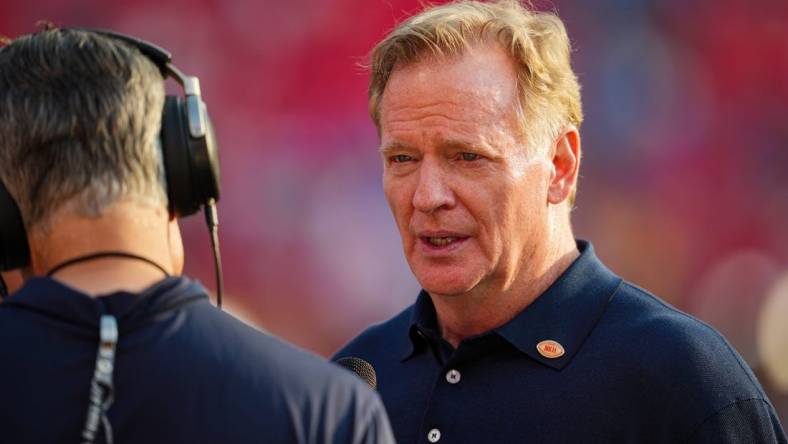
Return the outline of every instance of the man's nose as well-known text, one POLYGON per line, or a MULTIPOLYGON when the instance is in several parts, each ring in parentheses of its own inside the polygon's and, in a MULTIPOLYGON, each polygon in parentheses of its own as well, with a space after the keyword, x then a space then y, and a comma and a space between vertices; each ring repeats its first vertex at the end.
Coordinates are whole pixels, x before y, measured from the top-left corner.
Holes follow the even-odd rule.
POLYGON ((425 158, 420 166, 419 171, 418 183, 413 198, 413 205, 416 210, 426 213, 431 213, 439 209, 449 209, 455 205, 455 196, 448 182, 447 172, 441 166, 437 160, 425 158))

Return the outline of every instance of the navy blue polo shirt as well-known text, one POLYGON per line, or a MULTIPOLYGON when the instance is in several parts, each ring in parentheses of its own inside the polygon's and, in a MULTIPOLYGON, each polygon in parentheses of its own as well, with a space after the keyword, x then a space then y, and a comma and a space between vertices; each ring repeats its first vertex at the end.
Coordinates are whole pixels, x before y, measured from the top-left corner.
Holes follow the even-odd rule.
POLYGON ((368 329, 337 353, 336 357, 354 356, 370 361, 377 373, 378 386, 399 443, 608 443, 617 442, 650 443, 700 442, 705 443, 786 443, 786 438, 774 410, 749 367, 717 331, 611 273, 596 257, 590 244, 579 241, 580 256, 551 287, 511 321, 487 333, 464 339, 456 349, 442 338, 430 296, 423 290, 414 304, 390 320, 368 329))
MULTIPOLYGON (((119 330, 114 373, 114 402, 107 412, 115 443, 387 443, 394 442, 380 398, 355 375, 247 326, 211 305, 204 287, 186 278, 168 278, 139 294, 121 292, 93 299, 50 278, 35 278, 0 305, 0 443, 77 443, 85 423, 99 336, 99 314, 104 313, 116 316, 119 330)), ((96 442, 104 442, 103 430, 96 442)))

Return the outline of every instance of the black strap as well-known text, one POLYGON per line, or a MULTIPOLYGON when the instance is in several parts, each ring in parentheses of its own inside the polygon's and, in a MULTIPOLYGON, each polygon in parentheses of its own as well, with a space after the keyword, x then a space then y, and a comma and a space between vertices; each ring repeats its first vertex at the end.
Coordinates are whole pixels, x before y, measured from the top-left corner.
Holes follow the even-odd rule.
POLYGON ((167 277, 171 276, 166 269, 157 263, 147 258, 131 253, 116 251, 110 251, 108 252, 99 252, 74 258, 61 263, 57 265, 46 273, 47 278, 51 276, 62 269, 75 264, 78 263, 106 257, 116 257, 139 260, 147 263, 157 268, 167 277))
POLYGON ((113 444, 112 428, 106 413, 114 401, 114 390, 113 377, 115 362, 115 355, 118 338, 118 325, 115 316, 103 313, 100 319, 99 336, 99 343, 93 377, 91 383, 88 406, 85 423, 81 436, 81 443, 86 444, 94 443, 100 429, 104 429, 106 444, 113 444))

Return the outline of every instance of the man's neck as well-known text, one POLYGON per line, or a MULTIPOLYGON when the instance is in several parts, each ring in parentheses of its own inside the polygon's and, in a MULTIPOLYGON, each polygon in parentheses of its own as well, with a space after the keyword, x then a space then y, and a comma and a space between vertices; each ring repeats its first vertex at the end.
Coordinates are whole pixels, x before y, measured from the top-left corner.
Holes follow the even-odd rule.
POLYGON ((119 291, 138 292, 154 284, 173 272, 168 235, 168 215, 166 209, 132 202, 123 202, 114 205, 98 217, 78 216, 67 207, 57 211, 50 220, 49 229, 33 231, 30 236, 32 266, 34 275, 46 275, 53 269, 70 260, 99 253, 119 252, 142 257, 164 268, 166 273, 146 261, 129 257, 99 257, 70 264, 56 271, 51 277, 91 296, 95 296, 119 291))
POLYGON ((431 298, 435 307, 443 338, 456 348, 463 339, 484 333, 507 323, 534 301, 570 266, 580 254, 572 237, 569 242, 565 241, 553 248, 536 261, 523 268, 513 283, 505 288, 476 288, 467 294, 446 296, 434 295, 431 298))

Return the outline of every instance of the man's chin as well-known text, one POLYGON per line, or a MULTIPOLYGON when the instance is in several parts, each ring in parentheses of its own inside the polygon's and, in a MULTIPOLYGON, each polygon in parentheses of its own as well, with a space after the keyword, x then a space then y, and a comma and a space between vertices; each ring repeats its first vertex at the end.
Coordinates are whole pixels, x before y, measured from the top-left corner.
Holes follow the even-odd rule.
POLYGON ((474 288, 476 282, 471 282, 466 279, 459 280, 457 279, 447 279, 445 276, 441 278, 431 278, 419 279, 422 288, 432 295, 449 296, 460 296, 465 294, 474 288))
POLYGON ((423 261, 413 261, 411 264, 411 269, 418 282, 426 291, 432 295, 462 295, 470 291, 478 285, 486 274, 487 270, 485 266, 479 266, 479 264, 456 261, 445 263, 438 263, 423 261))

